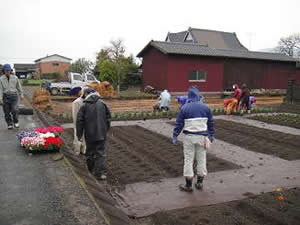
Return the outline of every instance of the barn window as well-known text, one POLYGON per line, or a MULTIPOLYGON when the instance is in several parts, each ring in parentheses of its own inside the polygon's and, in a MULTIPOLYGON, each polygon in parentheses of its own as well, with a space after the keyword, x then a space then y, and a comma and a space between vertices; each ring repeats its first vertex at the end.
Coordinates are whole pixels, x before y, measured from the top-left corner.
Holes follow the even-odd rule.
POLYGON ((207 75, 206 71, 202 70, 192 70, 194 71, 190 71, 188 75, 188 77, 189 81, 194 82, 192 81, 201 82, 205 82, 206 80, 206 73, 207 75))
POLYGON ((55 67, 59 66, 59 63, 53 63, 54 68, 55 67))

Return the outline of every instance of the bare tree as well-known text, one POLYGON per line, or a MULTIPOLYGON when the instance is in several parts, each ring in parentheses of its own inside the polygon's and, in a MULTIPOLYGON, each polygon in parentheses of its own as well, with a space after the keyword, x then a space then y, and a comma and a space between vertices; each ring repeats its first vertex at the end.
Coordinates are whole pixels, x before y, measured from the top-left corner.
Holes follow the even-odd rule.
POLYGON ((131 71, 138 67, 137 66, 132 56, 126 56, 125 53, 126 49, 122 40, 120 38, 116 40, 111 40, 109 46, 103 49, 98 53, 97 57, 95 70, 99 73, 102 79, 110 80, 113 84, 113 85, 117 87, 118 95, 120 92, 120 87, 124 82, 125 76, 131 71))
POLYGON ((80 58, 78 59, 70 65, 70 72, 74 72, 82 74, 87 73, 92 71, 93 64, 94 63, 89 60, 84 58, 80 58))
POLYGON ((279 52, 283 53, 292 57, 299 57, 300 55, 300 33, 296 33, 291 35, 290 36, 281 38, 278 44, 277 48, 279 52))
POLYGON ((119 39, 115 40, 111 40, 110 42, 111 46, 107 49, 111 55, 112 58, 114 59, 118 59, 120 57, 124 56, 125 51, 125 47, 123 43, 123 40, 119 39))

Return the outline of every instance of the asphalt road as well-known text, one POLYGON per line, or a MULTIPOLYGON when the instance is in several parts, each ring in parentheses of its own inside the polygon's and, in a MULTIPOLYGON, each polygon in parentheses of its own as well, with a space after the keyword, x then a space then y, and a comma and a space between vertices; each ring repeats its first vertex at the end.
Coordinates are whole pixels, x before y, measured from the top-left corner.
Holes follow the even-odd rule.
MULTIPOLYGON (((19 145, 15 135, 17 130, 8 130, 4 118, 2 107, 0 109, 0 225, 93 225, 104 224, 103 219, 72 174, 69 168, 65 165, 63 160, 59 161, 52 161, 53 154, 41 154, 28 156, 19 145)), ((39 120, 34 116, 20 116, 20 129, 39 126, 39 120)))

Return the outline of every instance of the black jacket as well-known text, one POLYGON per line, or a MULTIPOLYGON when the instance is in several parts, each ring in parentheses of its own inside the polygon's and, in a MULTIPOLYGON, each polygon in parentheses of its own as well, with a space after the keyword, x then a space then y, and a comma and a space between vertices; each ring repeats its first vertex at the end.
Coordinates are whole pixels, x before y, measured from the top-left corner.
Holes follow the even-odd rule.
POLYGON ((76 126, 76 133, 79 140, 81 139, 84 132, 86 143, 90 143, 107 139, 106 138, 106 134, 110 127, 110 123, 111 115, 109 110, 105 103, 102 101, 98 95, 92 95, 87 97, 84 101, 84 103, 79 110, 77 115, 76 126))

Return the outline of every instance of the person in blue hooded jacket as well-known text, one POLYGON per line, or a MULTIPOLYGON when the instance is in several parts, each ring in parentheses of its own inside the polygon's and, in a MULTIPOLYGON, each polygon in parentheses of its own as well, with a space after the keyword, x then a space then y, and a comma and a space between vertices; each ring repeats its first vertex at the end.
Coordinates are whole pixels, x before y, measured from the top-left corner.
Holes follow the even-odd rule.
POLYGON ((206 150, 208 149, 214 138, 214 124, 213 117, 211 111, 208 106, 201 101, 201 97, 199 91, 197 87, 191 86, 188 91, 188 98, 187 102, 182 106, 180 111, 178 115, 177 115, 175 127, 173 131, 173 138, 172 140, 173 144, 176 144, 178 135, 183 131, 184 136, 183 140, 184 154, 184 171, 183 176, 185 177, 186 183, 179 186, 180 190, 189 192, 193 191, 192 185, 193 181, 194 173, 193 167, 194 159, 196 159, 197 163, 197 180, 194 187, 202 191, 203 187, 203 182, 204 178, 207 174, 206 161, 206 150))

